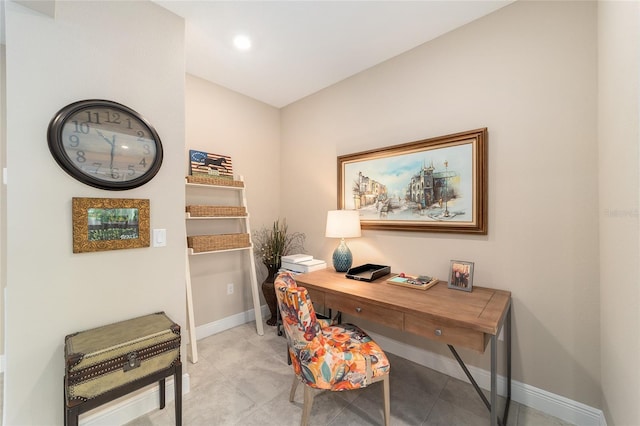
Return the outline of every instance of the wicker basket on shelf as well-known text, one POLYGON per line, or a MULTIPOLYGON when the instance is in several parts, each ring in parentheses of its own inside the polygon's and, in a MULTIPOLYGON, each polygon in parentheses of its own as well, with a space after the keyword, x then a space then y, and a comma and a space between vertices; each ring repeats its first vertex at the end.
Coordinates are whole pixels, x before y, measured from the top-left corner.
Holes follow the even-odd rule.
POLYGON ((225 186, 240 187, 244 187, 244 182, 231 179, 223 177, 211 176, 190 175, 186 177, 188 183, 202 184, 209 185, 225 186))
POLYGON ((250 247, 250 239, 248 233, 238 233, 236 234, 201 235, 187 237, 188 247, 192 249, 194 253, 233 249, 238 248, 250 247))
POLYGON ((247 216, 246 207, 242 206, 222 206, 200 205, 190 205, 186 207, 186 212, 189 213, 190 217, 242 217, 247 216))

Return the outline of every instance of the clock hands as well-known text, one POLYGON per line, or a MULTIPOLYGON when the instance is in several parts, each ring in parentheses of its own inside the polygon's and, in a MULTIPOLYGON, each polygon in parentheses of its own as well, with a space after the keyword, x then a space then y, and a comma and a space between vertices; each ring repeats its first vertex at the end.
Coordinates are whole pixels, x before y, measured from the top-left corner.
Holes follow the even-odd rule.
POLYGON ((104 136, 102 132, 100 130, 96 129, 97 134, 101 137, 108 143, 113 146, 115 145, 115 134, 113 135, 112 140, 111 140, 104 136))
POLYGON ((115 134, 113 138, 113 143, 111 144, 110 157, 110 169, 112 173, 112 177, 113 175, 113 163, 115 148, 115 134))
POLYGON ((115 152, 115 142, 116 136, 114 133, 111 140, 104 136, 102 132, 100 130, 96 129, 97 134, 105 140, 106 142, 110 144, 111 148, 110 153, 110 168, 112 176, 115 177, 113 171, 113 163, 115 152))

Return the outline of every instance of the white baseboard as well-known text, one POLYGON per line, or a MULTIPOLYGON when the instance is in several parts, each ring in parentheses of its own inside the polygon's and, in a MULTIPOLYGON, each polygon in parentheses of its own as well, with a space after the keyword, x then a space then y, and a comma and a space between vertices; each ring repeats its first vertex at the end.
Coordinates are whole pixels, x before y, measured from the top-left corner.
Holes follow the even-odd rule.
MULTIPOLYGON (((512 400, 519 403, 543 412, 573 424, 587 426, 607 426, 602 410, 595 408, 520 382, 512 380, 511 388, 512 392, 512 400)), ((452 377, 468 382, 470 382, 454 358, 443 356, 403 343, 382 335, 367 331, 377 343, 387 351, 452 377)), ((474 366, 467 366, 472 375, 480 387, 484 389, 490 389, 490 372, 474 366)), ((497 389, 499 395, 506 395, 506 378, 499 375, 497 379, 497 389)))
MULTIPOLYGON (((84 426, 109 426, 125 424, 139 417, 155 410, 159 410, 159 386, 156 385, 133 394, 132 396, 118 402, 100 407, 84 415, 80 415, 79 425, 84 426)), ((174 400, 174 382, 173 378, 166 379, 165 392, 166 404, 174 400)), ((183 395, 188 393, 190 389, 190 377, 186 372, 182 376, 182 390, 183 395)), ((173 408, 165 407, 164 410, 169 409, 173 410, 173 408)))
MULTIPOLYGON (((226 330, 255 320, 255 313, 254 309, 250 309, 250 310, 243 312, 206 324, 196 327, 196 339, 199 340, 208 337, 226 330)), ((267 305, 262 305, 261 309, 262 319, 267 315, 271 314, 267 305)))

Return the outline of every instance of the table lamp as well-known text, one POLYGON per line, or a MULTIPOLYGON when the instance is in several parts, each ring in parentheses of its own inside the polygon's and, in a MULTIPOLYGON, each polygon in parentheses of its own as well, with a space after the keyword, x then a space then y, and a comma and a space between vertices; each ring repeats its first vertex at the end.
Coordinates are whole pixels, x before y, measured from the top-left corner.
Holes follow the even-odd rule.
POLYGON ((352 254, 345 242, 345 238, 352 238, 361 236, 360 220, 358 211, 354 210, 335 210, 327 212, 326 237, 331 238, 340 238, 341 242, 335 250, 333 254, 333 266, 337 272, 345 272, 351 267, 353 259, 352 254))

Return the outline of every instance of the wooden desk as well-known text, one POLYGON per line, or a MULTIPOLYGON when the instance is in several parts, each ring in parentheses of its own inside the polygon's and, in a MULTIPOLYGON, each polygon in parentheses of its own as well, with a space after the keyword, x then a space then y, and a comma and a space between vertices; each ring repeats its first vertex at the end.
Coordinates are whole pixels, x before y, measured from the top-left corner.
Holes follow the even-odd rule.
POLYGON ((448 289, 446 282, 440 282, 426 291, 398 286, 386 283, 389 275, 372 282, 364 282, 345 278, 344 274, 326 269, 295 276, 298 285, 307 288, 312 301, 356 318, 360 318, 447 344, 460 365, 491 413, 491 425, 506 424, 511 393, 511 293, 506 291, 474 286, 472 293, 448 289), (487 346, 491 345, 491 401, 486 398, 455 349, 454 345, 484 353, 487 346), (507 399, 503 420, 497 417, 497 337, 503 325, 507 357, 507 399))

